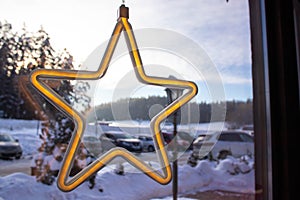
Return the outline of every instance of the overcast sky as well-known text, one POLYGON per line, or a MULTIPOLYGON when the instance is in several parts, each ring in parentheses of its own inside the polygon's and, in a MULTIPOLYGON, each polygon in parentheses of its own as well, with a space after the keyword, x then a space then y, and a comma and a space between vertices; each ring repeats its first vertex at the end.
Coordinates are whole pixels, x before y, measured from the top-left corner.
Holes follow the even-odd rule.
MULTIPOLYGON (((130 9, 130 22, 134 29, 151 28, 155 28, 171 30, 184 35, 194 41, 203 48, 217 68, 224 84, 226 99, 231 99, 244 100, 252 97, 251 64, 250 33, 249 25, 248 0, 230 0, 227 4, 225 0, 126 0, 126 4, 130 9)), ((119 0, 18 0, 1 0, 0 14, 0 21, 6 20, 13 25, 13 31, 18 31, 26 24, 27 30, 35 32, 42 26, 49 35, 54 49, 60 49, 67 48, 74 57, 76 63, 82 63, 94 50, 98 46, 108 39, 112 32, 117 19, 117 9, 123 1, 119 0)), ((205 100, 205 96, 200 100, 205 100)))

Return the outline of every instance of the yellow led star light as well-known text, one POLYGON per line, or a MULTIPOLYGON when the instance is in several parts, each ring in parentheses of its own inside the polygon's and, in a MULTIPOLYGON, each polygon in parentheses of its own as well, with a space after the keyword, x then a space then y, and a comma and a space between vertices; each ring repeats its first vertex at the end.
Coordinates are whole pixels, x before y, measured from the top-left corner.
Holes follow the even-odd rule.
POLYGON ((128 8, 121 4, 120 11, 120 15, 99 67, 97 71, 65 70, 37 69, 30 76, 30 80, 34 87, 51 103, 74 120, 75 128, 66 152, 57 180, 57 185, 61 190, 66 192, 74 189, 86 180, 93 174, 100 170, 115 158, 120 157, 126 160, 145 174, 154 180, 161 184, 167 184, 171 181, 172 177, 171 169, 168 156, 164 146, 164 141, 160 131, 160 124, 169 116, 193 98, 197 93, 197 87, 195 83, 188 81, 150 76, 146 76, 143 66, 131 25, 128 21, 128 8), (159 113, 151 119, 150 128, 155 142, 155 146, 157 154, 162 170, 160 171, 154 169, 143 161, 135 156, 130 152, 123 148, 116 147, 112 149, 104 154, 73 177, 69 177, 70 172, 74 161, 75 155, 81 141, 81 138, 85 129, 85 120, 83 116, 76 111, 53 90, 41 81, 47 79, 86 80, 93 80, 103 78, 108 67, 115 48, 122 31, 124 31, 125 38, 131 58, 136 74, 137 79, 144 84, 155 85, 185 90, 184 94, 178 98, 159 113))

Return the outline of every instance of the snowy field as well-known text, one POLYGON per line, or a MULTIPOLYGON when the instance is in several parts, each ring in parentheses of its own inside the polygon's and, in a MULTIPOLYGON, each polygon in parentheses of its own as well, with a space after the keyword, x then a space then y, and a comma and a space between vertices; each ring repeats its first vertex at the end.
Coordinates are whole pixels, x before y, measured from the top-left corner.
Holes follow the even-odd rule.
MULTIPOLYGON (((164 186, 157 183, 132 167, 126 163, 124 175, 117 175, 114 171, 114 167, 107 167, 97 173, 95 188, 90 190, 87 181, 71 192, 66 193, 59 190, 55 184, 48 186, 35 181, 36 178, 23 173, 17 172, 0 178, 0 200, 5 199, 9 200, 20 199, 53 199, 57 200, 90 199, 119 200, 117 199, 132 200, 165 199, 171 199, 172 191, 172 183, 164 186)), ((195 168, 185 164, 179 166, 178 173, 178 194, 184 194, 202 191, 219 190, 243 193, 254 193, 254 180, 253 159, 246 157, 242 159, 236 159, 231 157, 219 162, 210 162, 206 160, 200 161, 195 168)), ((20 159, 29 159, 35 152, 41 141, 38 138, 38 125, 37 121, 0 120, 0 131, 6 132, 13 135, 18 138, 23 148, 24 157, 20 159)), ((0 170, 4 161, 0 160, 0 170)), ((188 198, 178 198, 182 200, 188 198)), ((14 160, 9 162, 16 162, 14 160)))

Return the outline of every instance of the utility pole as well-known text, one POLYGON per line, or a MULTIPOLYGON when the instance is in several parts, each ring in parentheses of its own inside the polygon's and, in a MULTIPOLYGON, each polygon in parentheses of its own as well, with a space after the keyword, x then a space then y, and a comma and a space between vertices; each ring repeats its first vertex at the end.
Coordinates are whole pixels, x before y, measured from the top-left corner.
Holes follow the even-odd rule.
MULTIPOLYGON (((172 186, 173 196, 173 200, 177 200, 178 190, 178 166, 177 159, 178 155, 177 138, 177 117, 178 111, 175 111, 173 114, 173 139, 174 145, 172 150, 173 156, 173 160, 172 164, 173 168, 173 175, 172 186)), ((168 104, 172 103, 174 101, 180 96, 182 95, 183 91, 184 90, 167 88, 165 90, 167 94, 168 104)), ((171 77, 171 78, 175 78, 176 79, 175 77, 171 77)))

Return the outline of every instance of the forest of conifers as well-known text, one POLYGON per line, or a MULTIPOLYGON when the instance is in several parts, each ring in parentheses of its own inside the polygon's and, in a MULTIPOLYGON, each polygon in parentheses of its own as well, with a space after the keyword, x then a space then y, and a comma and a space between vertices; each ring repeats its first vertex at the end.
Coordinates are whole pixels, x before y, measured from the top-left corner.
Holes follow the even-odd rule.
MULTIPOLYGON (((224 121, 232 123, 241 125, 246 124, 252 124, 253 120, 252 101, 253 100, 241 101, 232 100, 232 101, 221 102, 205 103, 207 102, 196 103, 194 102, 184 106, 181 111, 178 115, 181 119, 180 118, 181 123, 204 123, 214 121, 224 121)), ((109 120, 107 121, 116 120, 150 120, 152 114, 149 114, 149 110, 154 107, 161 109, 157 109, 156 113, 158 112, 167 105, 167 101, 166 97, 155 96, 151 96, 147 98, 138 98, 122 99, 115 102, 111 103, 102 104, 96 107, 97 120, 109 120)))

